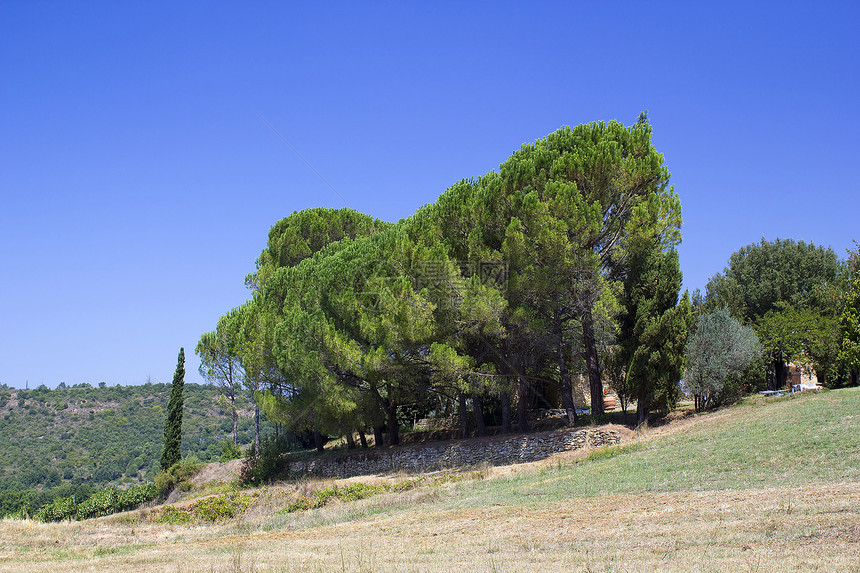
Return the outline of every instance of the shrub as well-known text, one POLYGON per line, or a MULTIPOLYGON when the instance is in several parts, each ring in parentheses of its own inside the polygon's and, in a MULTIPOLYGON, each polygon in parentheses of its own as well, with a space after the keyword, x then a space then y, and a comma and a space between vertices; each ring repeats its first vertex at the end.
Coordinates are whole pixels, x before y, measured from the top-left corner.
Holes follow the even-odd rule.
POLYGON ((217 521, 232 518, 237 516, 244 512, 251 504, 251 500, 250 496, 243 494, 229 494, 206 498, 192 505, 191 510, 194 516, 205 521, 217 521))
POLYGON ((152 500, 158 495, 158 490, 154 483, 148 483, 128 488, 119 492, 117 504, 117 511, 125 511, 136 507, 152 500))
POLYGON ((172 506, 167 506, 161 509, 160 516, 157 521, 174 525, 187 524, 193 522, 193 516, 189 513, 172 506))
POLYGON ((290 504, 280 512, 289 513, 322 507, 333 500, 337 500, 346 502, 360 500, 378 494, 393 491, 401 492, 415 487, 417 483, 415 479, 392 486, 357 483, 342 487, 334 486, 319 490, 308 496, 303 495, 296 501, 290 504))
POLYGON ((220 457, 220 462, 227 462, 235 459, 239 459, 243 457, 243 453, 240 447, 235 444, 231 441, 227 441, 224 445, 223 450, 220 457))
POLYGON ((154 484, 159 496, 165 497, 176 487, 183 491, 187 491, 191 489, 190 477, 200 470, 203 464, 192 456, 188 456, 172 466, 166 471, 162 471, 157 474, 154 479, 154 484))
POLYGON ((68 497, 59 497, 54 499, 51 503, 44 506, 35 513, 34 519, 45 522, 51 522, 76 519, 76 505, 74 496, 68 497))
POLYGON ((76 513, 76 519, 79 520, 106 516, 115 513, 118 500, 119 500, 119 494, 117 488, 106 488, 98 491, 85 501, 77 506, 76 513))
POLYGON ((688 338, 685 351, 685 381, 694 397, 697 411, 727 403, 737 397, 741 388, 739 376, 754 359, 762 354, 762 347, 751 327, 743 325, 731 316, 727 309, 717 309, 710 313, 699 316, 694 330, 688 338))
POLYGON ((183 508, 177 508, 173 506, 167 506, 162 508, 156 521, 171 524, 186 524, 201 520, 211 522, 219 521, 236 517, 244 513, 254 500, 251 495, 240 493, 228 494, 208 497, 183 508))
POLYGON ((85 501, 77 505, 75 518, 80 520, 109 515, 134 508, 155 498, 157 494, 157 489, 155 485, 150 483, 137 486, 122 490, 115 488, 106 488, 98 491, 85 501))
POLYGON ((251 447, 240 471, 240 482, 244 484, 258 485, 271 480, 285 473, 288 467, 284 454, 290 449, 286 441, 270 438, 262 440, 259 453, 251 447))

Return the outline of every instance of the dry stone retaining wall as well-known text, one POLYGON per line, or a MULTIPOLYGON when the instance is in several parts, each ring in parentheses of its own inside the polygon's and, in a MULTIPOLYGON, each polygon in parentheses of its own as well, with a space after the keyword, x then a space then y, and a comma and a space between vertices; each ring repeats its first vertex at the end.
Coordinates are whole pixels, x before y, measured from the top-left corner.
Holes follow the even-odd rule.
POLYGON ((396 448, 385 450, 367 450, 342 456, 289 462, 289 472, 296 474, 308 474, 323 477, 338 478, 398 471, 416 473, 486 463, 497 465, 538 461, 559 452, 571 451, 583 448, 617 444, 621 442, 621 436, 613 430, 588 429, 584 430, 569 430, 537 434, 518 435, 502 439, 485 439, 467 440, 407 448, 396 448))

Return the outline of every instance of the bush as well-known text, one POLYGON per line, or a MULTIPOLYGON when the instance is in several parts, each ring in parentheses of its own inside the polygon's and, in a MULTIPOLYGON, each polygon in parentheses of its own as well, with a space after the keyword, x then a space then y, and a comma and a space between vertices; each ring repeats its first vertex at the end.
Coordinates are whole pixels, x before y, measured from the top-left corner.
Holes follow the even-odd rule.
POLYGON ((80 520, 106 516, 116 512, 116 509, 119 498, 118 490, 115 488, 106 488, 96 492, 87 500, 77 506, 75 519, 80 520))
POLYGON ((154 483, 148 483, 126 489, 119 492, 117 503, 117 511, 124 511, 133 509, 142 504, 152 500, 158 495, 158 490, 154 483))
POLYGON ((244 484, 258 485, 271 480, 285 473, 288 466, 284 454, 290 450, 286 441, 269 438, 261 441, 260 453, 256 452, 252 446, 240 471, 240 482, 244 484))
POLYGON ((188 524, 193 521, 193 516, 189 513, 173 506, 167 506, 162 508, 158 521, 174 525, 188 524))
POLYGON ((181 490, 188 491, 193 488, 190 482, 190 477, 200 470, 203 464, 193 456, 188 456, 172 466, 166 471, 162 471, 157 474, 154 479, 154 485, 158 494, 162 497, 166 497, 173 489, 177 487, 181 490))
POLYGON ((34 519, 45 522, 51 522, 76 519, 76 505, 74 496, 68 497, 59 497, 54 499, 54 501, 38 510, 34 516, 34 519))
POLYGON ((229 494, 227 495, 215 496, 203 499, 192 506, 192 514, 199 519, 212 522, 236 517, 245 511, 251 503, 250 496, 243 494, 229 494))
POLYGON ((232 460, 239 459, 243 457, 243 453, 240 447, 231 441, 225 441, 222 452, 220 458, 220 462, 227 462, 232 460))
POLYGON ((240 493, 233 493, 205 498, 186 507, 182 508, 167 506, 162 508, 156 521, 171 524, 187 524, 196 521, 203 521, 214 522, 237 517, 246 511, 253 501, 252 495, 240 493))
POLYGON ((360 500, 374 495, 391 491, 405 491, 414 487, 418 483, 413 480, 408 482, 403 482, 395 486, 379 485, 372 485, 357 483, 342 487, 335 485, 315 492, 309 496, 300 496, 298 500, 290 504, 280 512, 289 513, 322 507, 333 500, 346 502, 360 500))
POLYGON ((731 316, 728 310, 723 308, 698 317, 695 328, 688 338, 685 350, 685 381, 694 397, 697 411, 725 404, 737 399, 742 391, 741 375, 750 363, 762 354, 762 347, 755 333, 751 327, 743 325, 731 316))
MULTIPOLYGON (((157 494, 157 490, 154 484, 148 483, 122 490, 111 488, 101 489, 89 496, 87 487, 81 488, 80 495, 62 496, 54 498, 50 503, 46 503, 33 515, 34 519, 45 522, 51 522, 74 519, 79 520, 105 516, 115 513, 132 509, 155 498, 157 494)), ((12 515, 23 516, 27 513, 20 511, 12 515)))

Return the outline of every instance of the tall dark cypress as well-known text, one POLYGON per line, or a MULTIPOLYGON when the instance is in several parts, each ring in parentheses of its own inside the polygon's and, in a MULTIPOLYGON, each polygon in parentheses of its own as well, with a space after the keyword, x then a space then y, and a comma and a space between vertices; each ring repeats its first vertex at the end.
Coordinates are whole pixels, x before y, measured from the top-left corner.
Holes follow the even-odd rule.
POLYGON ((184 402, 183 394, 185 369, 184 365, 185 359, 184 348, 180 348, 177 364, 170 393, 164 430, 164 444, 160 462, 162 470, 166 470, 181 460, 182 419, 184 402))
POLYGON ((681 378, 688 323, 690 319, 690 302, 686 294, 679 301, 679 293, 682 280, 677 251, 661 249, 658 242, 645 241, 638 245, 631 246, 629 274, 625 280, 619 338, 622 359, 627 366, 626 379, 629 393, 637 402, 637 424, 645 422, 650 412, 654 410, 667 414, 677 401, 680 390, 677 382, 681 378))

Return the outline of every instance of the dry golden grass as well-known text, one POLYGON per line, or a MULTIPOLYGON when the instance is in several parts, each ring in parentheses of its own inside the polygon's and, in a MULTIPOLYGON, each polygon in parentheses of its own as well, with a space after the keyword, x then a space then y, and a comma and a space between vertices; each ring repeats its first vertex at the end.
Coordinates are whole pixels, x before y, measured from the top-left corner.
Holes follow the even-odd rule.
POLYGON ((54 572, 101 571, 235 572, 300 571, 763 571, 860 571, 860 485, 856 451, 825 451, 810 457, 805 443, 779 451, 790 457, 783 464, 770 455, 762 456, 763 472, 724 447, 738 448, 744 438, 738 429, 755 428, 777 445, 787 441, 772 435, 791 416, 808 426, 807 418, 821 419, 822 429, 810 428, 817 445, 849 448, 857 445, 859 391, 849 391, 847 404, 837 392, 791 402, 757 403, 709 415, 688 418, 630 437, 635 446, 616 456, 567 455, 539 464, 481 470, 478 481, 439 484, 298 513, 277 514, 296 494, 331 485, 330 480, 287 484, 259 491, 254 505, 240 518, 224 523, 176 526, 151 522, 147 509, 87 522, 54 524, 7 520, 0 522, 0 571, 54 572), (639 473, 670 463, 675 455, 684 470, 663 480, 651 491, 627 481, 639 473), (735 473, 710 482, 710 464, 727 460, 738 462, 735 473), (705 459, 697 465, 679 456, 691 448, 701 448, 705 459), (593 487, 580 482, 597 478, 605 481, 593 487), (705 485, 689 486, 692 477, 705 485), (834 459, 846 462, 833 470, 834 459))
POLYGON ((530 506, 504 506, 443 509, 429 489, 357 503, 366 515, 351 520, 345 504, 292 517, 275 530, 266 531, 264 520, 225 525, 175 526, 142 523, 96 522, 61 524, 3 521, 0 571, 110 571, 516 571, 860 571, 860 483, 805 487, 703 492, 677 492, 641 495, 613 495, 530 506))

